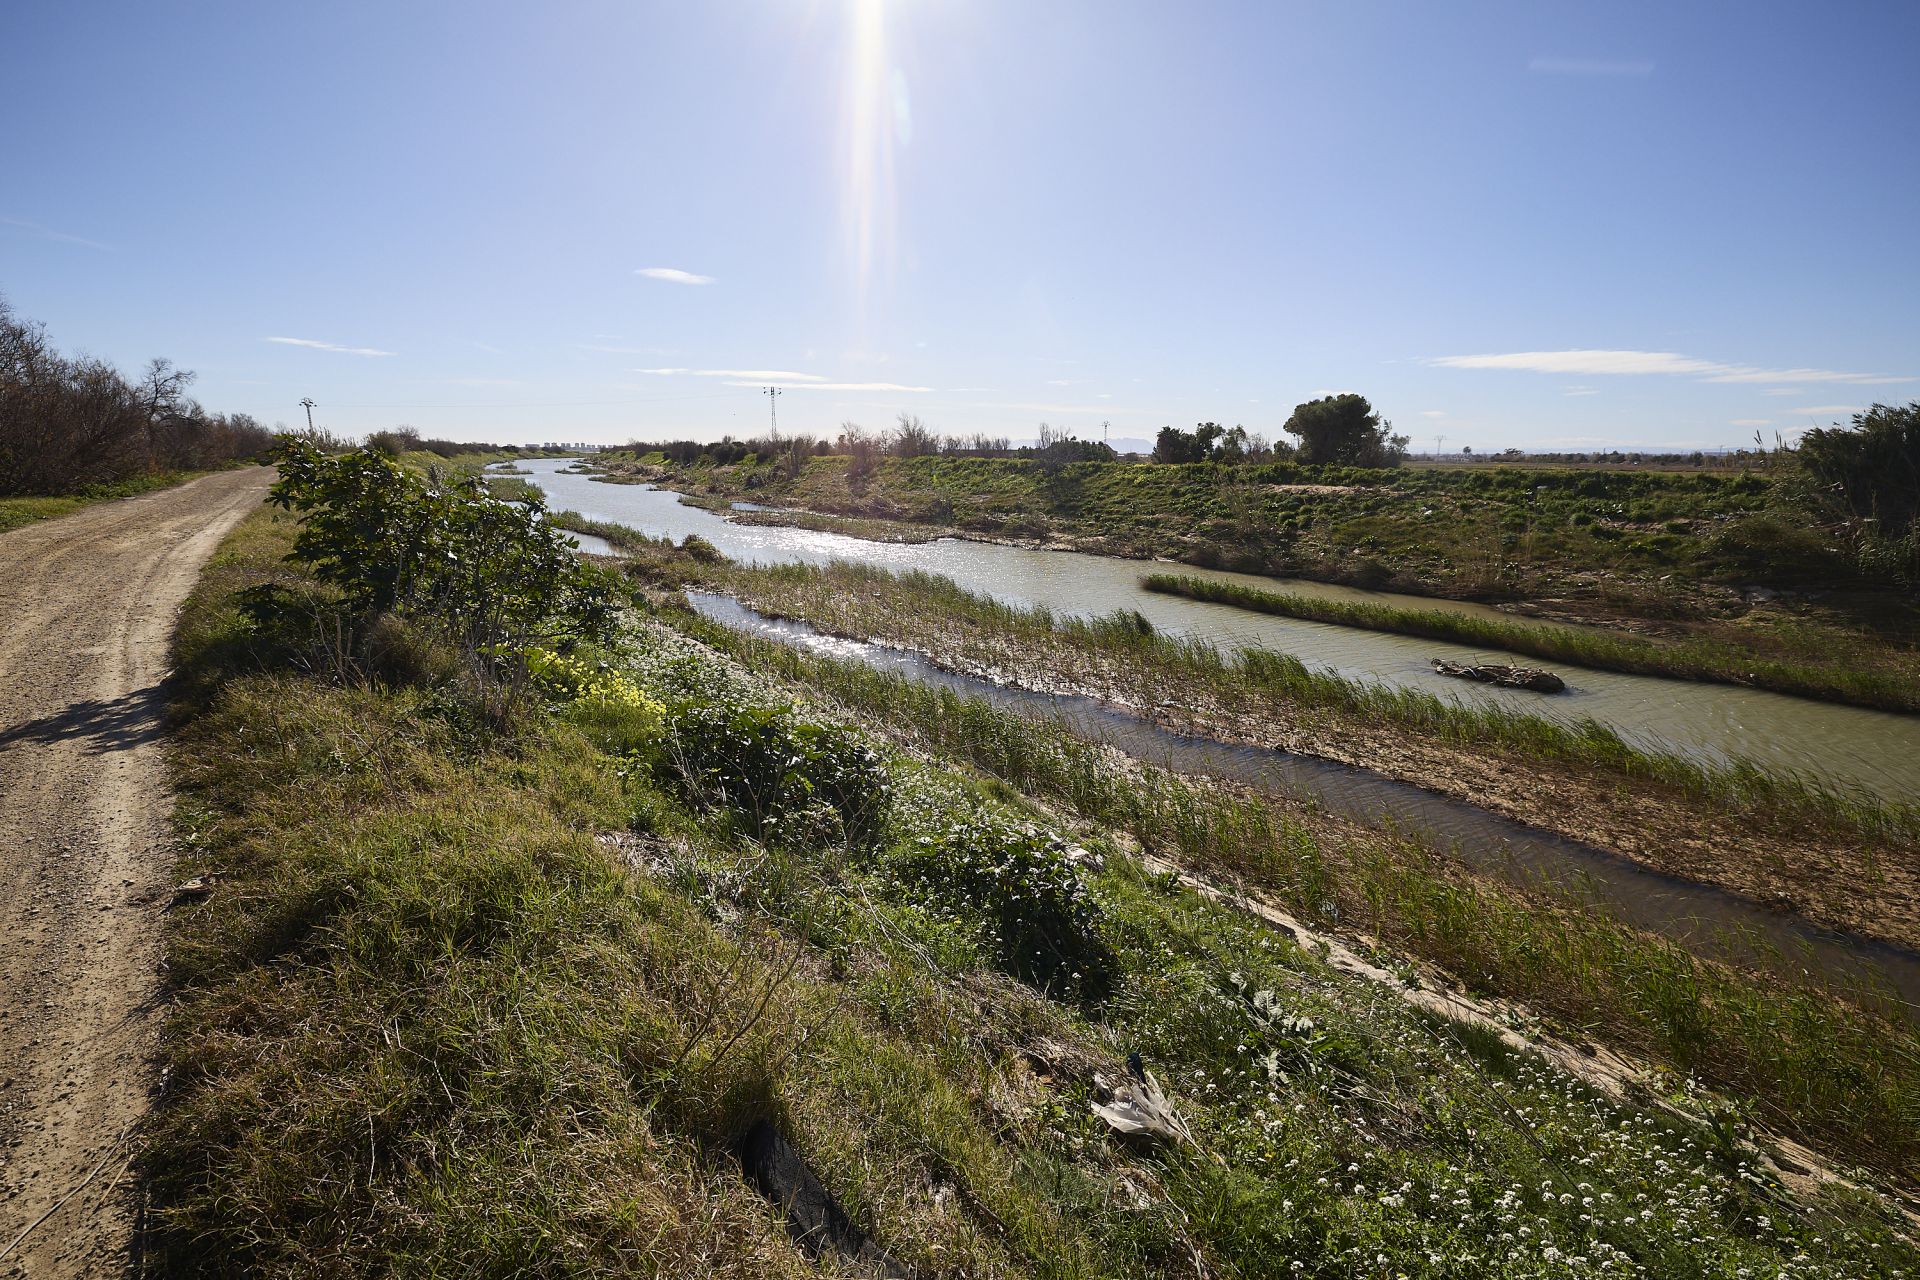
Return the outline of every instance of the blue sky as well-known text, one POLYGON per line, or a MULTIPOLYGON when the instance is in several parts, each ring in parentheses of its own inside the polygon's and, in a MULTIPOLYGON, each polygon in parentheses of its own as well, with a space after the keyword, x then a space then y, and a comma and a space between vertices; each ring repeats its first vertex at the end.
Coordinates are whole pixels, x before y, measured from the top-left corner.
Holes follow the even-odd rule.
POLYGON ((198 371, 205 404, 296 423, 303 395, 344 433, 410 423, 431 434, 504 440, 746 435, 766 425, 765 382, 780 383, 782 428, 829 433, 845 418, 876 426, 909 409, 943 430, 1029 436, 1042 419, 1092 437, 1145 438, 1163 424, 1218 420, 1275 435, 1295 402, 1334 390, 1362 391, 1423 449, 1729 445, 1844 417, 1856 406, 1920 398, 1920 105, 1920 5, 1139 4, 1105 0, 718 0, 714 3, 15 4, 0 14, 0 88, 11 120, 0 192, 0 292, 62 345, 131 365, 160 354, 198 371))

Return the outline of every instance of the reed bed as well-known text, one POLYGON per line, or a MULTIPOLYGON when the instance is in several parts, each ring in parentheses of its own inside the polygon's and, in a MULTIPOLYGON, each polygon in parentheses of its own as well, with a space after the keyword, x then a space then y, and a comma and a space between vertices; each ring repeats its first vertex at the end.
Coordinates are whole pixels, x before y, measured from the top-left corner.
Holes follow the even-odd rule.
POLYGON ((1160 633, 1140 614, 1126 611, 1089 619, 997 601, 964 589, 945 577, 918 571, 896 573, 869 566, 838 562, 828 566, 787 565, 756 569, 728 568, 717 581, 749 596, 757 606, 848 635, 890 635, 909 644, 954 639, 969 629, 1046 654, 1072 651, 1115 658, 1147 670, 1171 693, 1184 682, 1234 702, 1252 699, 1396 725, 1448 744, 1482 750, 1491 748, 1670 787, 1695 800, 1748 817, 1763 814, 1786 826, 1813 824, 1836 835, 1899 847, 1920 840, 1920 806, 1883 800, 1865 790, 1736 758, 1710 761, 1635 742, 1597 721, 1530 714, 1498 706, 1464 703, 1419 690, 1357 680, 1310 667, 1291 655, 1265 648, 1222 649, 1205 640, 1160 633))
POLYGON ((1801 697, 1899 712, 1920 712, 1920 682, 1907 673, 1765 656, 1743 646, 1697 638, 1666 642, 1609 630, 1484 617, 1450 611, 1322 598, 1179 574, 1149 573, 1140 582, 1145 590, 1267 614, 1483 647, 1595 669, 1753 687, 1801 697))

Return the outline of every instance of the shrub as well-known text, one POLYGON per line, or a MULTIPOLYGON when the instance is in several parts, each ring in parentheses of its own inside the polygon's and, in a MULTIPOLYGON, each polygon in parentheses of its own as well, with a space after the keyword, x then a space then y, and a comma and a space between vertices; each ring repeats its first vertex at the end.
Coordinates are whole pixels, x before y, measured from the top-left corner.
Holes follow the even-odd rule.
POLYGON ((696 799, 733 811, 757 839, 790 847, 809 846, 837 840, 853 847, 870 847, 876 840, 891 798, 890 783, 881 757, 849 730, 800 720, 787 708, 727 707, 692 702, 676 709, 669 718, 665 768, 696 799))
POLYGON ((434 484, 374 448, 330 456, 306 441, 287 438, 275 451, 281 474, 269 497, 274 504, 300 513, 301 530, 289 558, 307 564, 318 579, 340 590, 349 609, 361 619, 392 612, 420 619, 474 655, 516 659, 537 643, 568 645, 580 639, 611 639, 616 616, 611 577, 577 560, 568 536, 549 525, 540 500, 503 501, 492 498, 478 480, 434 484))
POLYGON ((1803 522, 1763 513, 1729 524, 1714 538, 1714 549, 1737 572, 1770 581, 1793 582, 1817 582, 1847 576, 1846 557, 1830 544, 1828 534, 1803 522))
POLYGON ((928 894, 952 914, 979 920, 990 929, 1000 963, 1007 971, 1042 988, 1096 998, 1108 991, 1114 970, 1114 955, 1101 934, 1102 914, 1061 839, 1043 831, 980 815, 955 823, 936 835, 918 837, 900 859, 896 870, 903 887, 928 894))

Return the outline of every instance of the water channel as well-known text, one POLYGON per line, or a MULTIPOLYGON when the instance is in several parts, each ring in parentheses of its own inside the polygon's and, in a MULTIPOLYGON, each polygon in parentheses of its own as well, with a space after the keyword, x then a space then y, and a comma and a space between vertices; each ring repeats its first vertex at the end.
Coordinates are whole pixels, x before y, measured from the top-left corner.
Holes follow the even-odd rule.
POLYGON ((851 659, 1026 716, 1061 721, 1079 736, 1112 746, 1134 758, 1184 774, 1218 778, 1272 793, 1310 796, 1325 810, 1375 828, 1389 828, 1460 858, 1474 870, 1529 888, 1545 888, 1559 899, 1600 908, 1626 924, 1683 943, 1691 950, 1793 979, 1852 982, 1912 1017, 1920 1016, 1920 952, 1822 928, 1716 887, 1672 877, 1611 853, 1368 770, 1313 757, 1182 734, 1091 698, 1039 692, 950 671, 909 650, 827 635, 799 622, 771 619, 724 595, 689 593, 698 612, 737 630, 837 658, 851 659))
MULTIPOLYGON (((1791 772, 1903 802, 1920 795, 1920 717, 1829 704, 1746 688, 1558 666, 1570 690, 1554 697, 1463 683, 1433 673, 1430 658, 1538 663, 1522 656, 1400 635, 1258 614, 1228 606, 1145 592, 1138 581, 1157 566, 1137 560, 951 539, 914 544, 881 542, 798 528, 740 524, 678 501, 678 494, 650 486, 608 484, 571 470, 570 458, 522 462, 553 506, 678 540, 695 533, 735 560, 757 564, 848 560, 887 568, 941 573, 971 590, 1015 603, 1046 606, 1060 613, 1092 616, 1124 608, 1137 610, 1164 632, 1199 637, 1224 647, 1257 646, 1280 650, 1344 676, 1422 689, 1457 700, 1483 701, 1537 714, 1598 721, 1637 743, 1712 760, 1744 756, 1775 772, 1791 772)), ((1318 595, 1498 615, 1487 606, 1358 590, 1300 580, 1284 581, 1182 566, 1181 573, 1318 595)))

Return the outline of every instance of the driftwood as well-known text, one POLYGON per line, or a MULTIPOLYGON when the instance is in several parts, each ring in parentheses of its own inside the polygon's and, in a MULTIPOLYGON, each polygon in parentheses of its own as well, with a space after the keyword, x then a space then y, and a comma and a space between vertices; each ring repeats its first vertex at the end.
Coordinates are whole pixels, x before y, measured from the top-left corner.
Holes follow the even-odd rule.
POLYGON ((1430 661, 1435 671, 1447 676, 1545 693, 1562 692, 1566 687, 1561 677, 1544 669, 1511 666, 1498 664, 1467 664, 1451 662, 1436 657, 1430 661))

